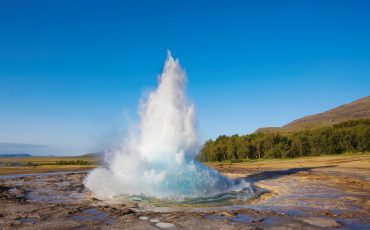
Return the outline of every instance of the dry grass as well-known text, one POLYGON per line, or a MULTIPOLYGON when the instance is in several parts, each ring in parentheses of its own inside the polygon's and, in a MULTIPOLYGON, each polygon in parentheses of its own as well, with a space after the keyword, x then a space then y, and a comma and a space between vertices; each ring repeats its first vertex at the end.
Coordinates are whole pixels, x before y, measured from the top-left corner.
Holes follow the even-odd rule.
POLYGON ((18 174, 37 173, 46 172, 67 171, 86 170, 94 168, 100 163, 96 158, 92 157, 20 157, 18 158, 0 158, 0 175, 13 174, 18 174), (86 165, 57 165, 57 162, 64 161, 70 162, 71 161, 79 161, 83 161, 89 163, 86 165))
POLYGON ((98 159, 91 157, 83 157, 77 156, 79 157, 75 157, 71 156, 73 157, 8 157, 0 158, 0 162, 13 162, 26 163, 30 162, 43 165, 51 164, 55 164, 58 161, 63 161, 61 160, 68 161, 74 161, 81 160, 93 163, 98 161, 96 160, 98 159))
POLYGON ((341 168, 342 170, 365 171, 370 173, 370 154, 369 153, 365 154, 351 154, 322 156, 312 157, 305 157, 289 159, 270 159, 251 162, 230 163, 222 162, 212 162, 206 163, 206 165, 226 174, 232 173, 241 172, 249 174, 257 172, 265 171, 286 170, 296 168, 309 168, 330 167, 326 170, 330 170, 330 168, 336 169, 341 168))
POLYGON ((17 174, 41 173, 49 172, 68 171, 72 171, 87 170, 95 168, 96 166, 89 165, 89 166, 69 165, 49 165, 47 166, 35 166, 31 167, 27 166, 23 166, 17 167, 18 166, 12 167, 0 167, 0 175, 17 174))
MULTIPOLYGON (((332 155, 327 156, 311 157, 305 157, 289 159, 271 159, 237 163, 215 162, 208 162, 206 165, 222 172, 226 173, 235 169, 243 169, 251 172, 260 171, 264 171, 295 168, 300 167, 318 167, 339 165, 343 168, 369 170, 370 174, 370 153, 365 154, 332 155)), ((99 163, 97 159, 93 157, 25 157, 21 158, 0 158, 0 164, 16 162, 20 164, 20 166, 14 166, 0 167, 0 175, 13 174, 37 173, 44 172, 70 171, 91 169, 97 167, 99 163), (89 165, 56 165, 56 161, 75 161, 80 160, 89 162, 89 165), (30 162, 38 166, 26 166, 30 162)))

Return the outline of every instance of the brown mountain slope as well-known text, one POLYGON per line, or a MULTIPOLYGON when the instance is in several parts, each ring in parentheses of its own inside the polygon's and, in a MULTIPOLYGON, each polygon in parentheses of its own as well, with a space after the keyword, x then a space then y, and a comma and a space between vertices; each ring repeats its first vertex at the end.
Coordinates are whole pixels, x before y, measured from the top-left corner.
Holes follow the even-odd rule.
POLYGON ((339 123, 344 121, 360 119, 366 118, 370 118, 370 96, 367 96, 351 103, 345 104, 325 112, 317 114, 305 116, 305 117, 295 120, 281 127, 261 128, 255 132, 292 132, 306 129, 310 129, 339 123))

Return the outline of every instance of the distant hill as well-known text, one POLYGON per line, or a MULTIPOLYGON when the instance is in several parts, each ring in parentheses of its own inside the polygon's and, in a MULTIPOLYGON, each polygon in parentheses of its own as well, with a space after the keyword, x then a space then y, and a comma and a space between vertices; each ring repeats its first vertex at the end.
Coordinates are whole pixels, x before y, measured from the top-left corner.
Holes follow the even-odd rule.
POLYGON ((32 155, 28 154, 0 154, 0 158, 8 158, 13 157, 11 158, 15 157, 13 158, 18 157, 32 157, 32 155))
POLYGON ((350 120, 354 120, 361 119, 370 118, 370 95, 353 102, 339 106, 333 109, 318 114, 310 115, 304 117, 293 121, 281 127, 269 127, 257 129, 256 132, 280 132, 285 133, 298 131, 307 129, 311 129, 331 125, 350 120))
POLYGON ((87 153, 80 156, 83 157, 93 157, 98 158, 103 156, 104 154, 104 152, 96 152, 94 153, 87 153))

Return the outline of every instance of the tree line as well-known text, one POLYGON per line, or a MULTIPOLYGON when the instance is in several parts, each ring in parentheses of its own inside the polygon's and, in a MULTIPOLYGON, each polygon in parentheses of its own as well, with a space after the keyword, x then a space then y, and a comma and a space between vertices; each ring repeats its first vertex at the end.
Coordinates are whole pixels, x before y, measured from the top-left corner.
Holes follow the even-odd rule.
POLYGON ((91 163, 87 161, 81 160, 72 160, 68 161, 64 160, 59 160, 58 162, 57 160, 55 164, 58 165, 91 165, 91 163))
POLYGON ((337 154, 345 152, 363 152, 370 151, 370 119, 355 120, 348 121, 325 127, 291 133, 256 133, 244 135, 236 135, 230 136, 222 135, 214 140, 208 140, 203 146, 197 157, 198 161, 225 161, 227 160, 236 161, 248 159, 274 158, 288 158, 304 156, 316 156, 324 154, 337 154))

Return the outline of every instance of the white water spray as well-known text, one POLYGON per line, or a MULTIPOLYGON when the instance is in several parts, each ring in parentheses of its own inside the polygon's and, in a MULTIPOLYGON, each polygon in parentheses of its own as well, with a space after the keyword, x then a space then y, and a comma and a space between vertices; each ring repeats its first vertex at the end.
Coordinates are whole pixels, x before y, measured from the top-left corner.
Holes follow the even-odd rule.
POLYGON ((107 168, 98 168, 93 170, 85 180, 86 187, 92 191, 93 195, 101 199, 108 199, 120 195, 142 195, 151 197, 181 200, 185 198, 208 197, 232 191, 237 191, 250 186, 247 182, 236 183, 213 170, 194 160, 195 154, 199 151, 195 126, 194 106, 188 102, 185 94, 186 76, 179 63, 169 52, 163 71, 159 78, 158 86, 140 105, 140 123, 135 135, 128 136, 121 148, 111 153, 107 168))

